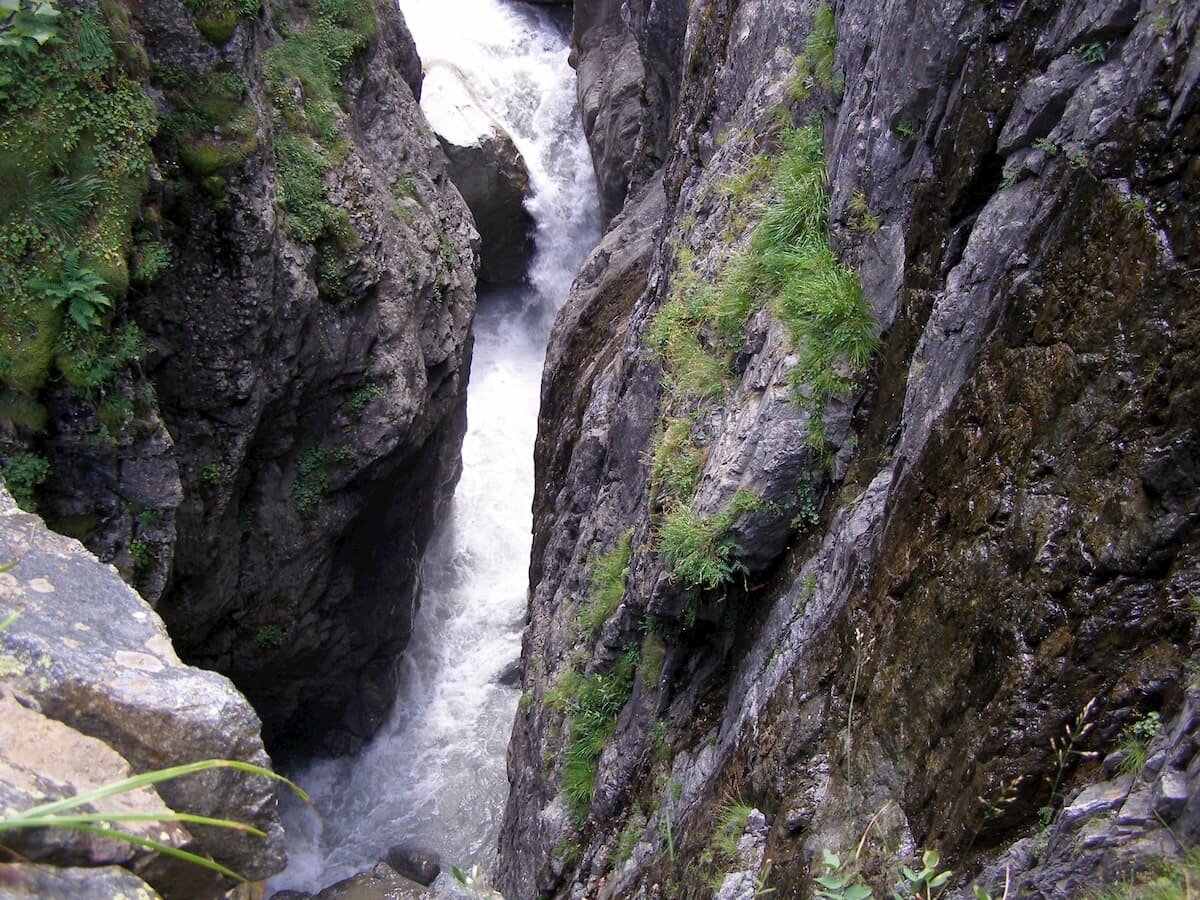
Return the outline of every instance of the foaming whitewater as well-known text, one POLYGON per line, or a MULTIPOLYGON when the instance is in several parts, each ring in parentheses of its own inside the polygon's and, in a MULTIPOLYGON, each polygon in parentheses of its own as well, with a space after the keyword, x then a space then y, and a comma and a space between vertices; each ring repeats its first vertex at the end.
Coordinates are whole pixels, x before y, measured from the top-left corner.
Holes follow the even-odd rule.
POLYGON ((508 132, 527 161, 533 194, 528 206, 537 226, 537 248, 528 287, 492 292, 480 297, 461 482, 424 560, 424 588, 410 646, 401 660, 401 689, 391 719, 358 757, 318 762, 293 776, 311 793, 317 814, 288 797, 283 802, 290 865, 269 887, 316 890, 371 866, 394 844, 409 843, 441 853, 444 862, 464 866, 492 861, 507 791, 505 751, 520 691, 496 684, 497 676, 518 657, 526 603, 533 486, 532 448, 535 441, 541 371, 549 325, 578 267, 600 234, 595 183, 578 116, 564 20, 515 0, 400 0, 426 69, 421 105, 436 132, 464 145, 494 126, 508 132))

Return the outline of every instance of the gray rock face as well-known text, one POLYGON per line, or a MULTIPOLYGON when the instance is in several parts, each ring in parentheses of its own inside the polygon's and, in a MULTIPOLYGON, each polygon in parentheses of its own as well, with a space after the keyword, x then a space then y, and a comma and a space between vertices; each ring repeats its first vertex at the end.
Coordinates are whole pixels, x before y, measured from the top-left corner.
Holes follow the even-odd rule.
POLYGON ((279 204, 281 185, 262 66, 264 48, 278 37, 243 19, 232 40, 218 51, 196 34, 187 12, 166 16, 162 1, 135 10, 135 23, 155 70, 187 69, 198 80, 218 67, 241 78, 256 134, 244 159, 222 171, 215 200, 187 179, 169 144, 160 151, 160 178, 147 195, 174 263, 148 290, 131 297, 135 317, 158 351, 148 362, 181 481, 169 581, 158 607, 185 658, 229 674, 262 712, 268 741, 281 749, 342 752, 358 747, 379 726, 395 693, 395 658, 407 641, 418 592, 420 555, 459 471, 478 239, 465 206, 447 176, 446 160, 413 99, 421 70, 410 36, 394 5, 378 8, 375 37, 347 67, 343 113, 336 113, 348 145, 323 180, 329 203, 342 216, 341 236, 300 243, 279 204))
POLYGON ((664 163, 680 78, 680 57, 687 20, 687 4, 676 0, 632 0, 586 0, 575 5, 571 60, 578 72, 578 90, 584 129, 592 154, 599 190, 602 219, 607 224, 623 206, 628 193, 636 193, 664 163))
MULTIPOLYGON (((18 511, 6 492, 0 491, 0 557, 16 564, 0 576, 0 604, 4 615, 18 614, 0 638, 0 680, 6 693, 4 731, 0 738, 0 788, 6 806, 26 807, 120 779, 130 770, 140 772, 211 758, 239 760, 269 767, 253 709, 224 676, 183 665, 175 654, 159 616, 117 575, 75 541, 48 531, 38 518, 18 511)), ((254 881, 281 871, 284 861, 274 782, 225 768, 161 784, 157 793, 175 811, 242 821, 267 833, 267 840, 252 839, 223 829, 155 827, 155 837, 207 854, 254 881)), ((212 895, 221 883, 187 863, 164 862, 110 841, 82 840, 38 833, 34 845, 5 840, 37 860, 48 856, 66 864, 128 863, 166 894, 182 897, 212 895)), ((166 809, 152 790, 112 800, 124 811, 160 811, 166 809)))
POLYGON ((523 158, 510 137, 499 129, 493 129, 472 145, 464 147, 441 140, 450 163, 449 176, 470 209, 480 236, 479 280, 494 284, 520 282, 524 279, 534 250, 534 220, 523 204, 530 194, 529 175, 523 158))
MULTIPOLYGON (((669 121, 660 193, 636 190, 583 270, 555 329, 544 378, 537 461, 530 617, 522 659, 528 703, 517 716, 508 764, 513 787, 502 832, 498 884, 506 896, 641 897, 670 884, 682 894, 708 895, 710 879, 736 871, 735 895, 766 874, 780 895, 807 896, 825 848, 851 854, 866 832, 861 874, 882 890, 928 846, 962 877, 1004 864, 1027 872, 1040 808, 1068 806, 1060 822, 1099 822, 1135 863, 1174 852, 1153 824, 1155 808, 1185 820, 1193 797, 1184 752, 1171 745, 1129 805, 1114 784, 1068 800, 1093 774, 1080 755, 1111 752, 1124 728, 1147 710, 1179 710, 1191 623, 1178 604, 1197 589, 1194 449, 1197 279, 1198 9, 1079 1, 1048 12, 973 4, 836 4, 837 45, 826 76, 793 77, 817 11, 809 2, 690 3, 684 30, 658 29, 673 4, 579 5, 576 47, 626 26, 644 58, 674 74, 653 110, 669 121), (820 116, 829 177, 832 249, 856 269, 882 335, 871 373, 821 406, 822 439, 812 440, 812 407, 792 402, 798 347, 770 303, 751 311, 729 363, 722 394, 699 400, 669 396, 648 333, 658 310, 690 284, 713 285, 747 240, 769 190, 755 159, 779 155, 779 106, 795 124, 820 116), (727 535, 741 569, 718 590, 688 590, 661 555, 664 512, 648 472, 667 417, 685 418, 698 449, 694 512, 712 517, 742 488, 760 496, 759 508, 732 521, 727 535), (563 791, 572 734, 564 677, 613 674, 637 645, 638 669, 597 761, 590 803, 572 802, 563 791), (768 812, 763 864, 750 870, 717 856, 710 843, 730 796, 768 812), (632 530, 632 549, 620 604, 594 632, 579 626, 596 559, 632 530), (646 53, 669 34, 686 34, 679 53, 646 53)), ((634 172, 642 150, 595 154, 608 122, 633 121, 626 101, 605 93, 602 55, 578 69, 598 170, 634 172)), ((1091 850, 1064 837, 1029 884, 1049 896, 1088 869, 1091 850)))

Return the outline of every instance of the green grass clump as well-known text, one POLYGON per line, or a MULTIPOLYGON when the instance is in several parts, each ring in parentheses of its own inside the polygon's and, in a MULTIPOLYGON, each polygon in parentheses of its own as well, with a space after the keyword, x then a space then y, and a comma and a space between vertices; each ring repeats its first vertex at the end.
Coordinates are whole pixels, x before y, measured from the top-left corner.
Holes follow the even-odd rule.
POLYGON ((324 447, 317 446, 310 448, 301 454, 296 464, 295 474, 291 483, 290 490, 297 515, 303 520, 311 520, 315 517, 329 484, 329 475, 327 469, 327 452, 324 447))
POLYGON ((581 825, 586 819, 594 791, 598 761, 604 747, 615 731, 618 716, 630 697, 637 660, 636 651, 623 655, 611 672, 582 676, 572 669, 547 696, 547 703, 567 714, 570 730, 570 743, 563 766, 561 785, 577 824, 581 825))
POLYGON ((814 14, 813 27, 805 42, 805 51, 796 58, 793 72, 788 82, 788 91, 791 97, 799 103, 807 99, 814 87, 830 90, 835 82, 833 71, 837 38, 835 17, 832 8, 827 3, 819 3, 814 14))
POLYGON ((666 655, 666 648, 662 638, 658 633, 652 631, 647 633, 643 639, 640 650, 639 677, 643 687, 647 690, 653 690, 657 688, 664 667, 666 655))
POLYGON ((652 494, 657 498, 669 501, 689 501, 695 494, 704 458, 704 451, 693 443, 692 437, 693 423, 689 418, 676 418, 668 421, 655 447, 651 465, 652 494))
POLYGON ((39 454, 27 452, 17 452, 12 454, 0 464, 0 468, 9 491, 20 508, 31 513, 37 511, 36 490, 49 477, 50 467, 48 460, 39 454))
POLYGON ((149 144, 157 128, 154 106, 141 83, 128 75, 116 56, 109 28, 94 9, 65 10, 57 21, 58 38, 27 54, 0 53, 0 105, 7 119, 0 133, 0 342, 0 382, 34 396, 54 369, 59 335, 65 328, 102 329, 110 319, 108 311, 127 289, 131 226, 139 210, 150 158, 149 144))
POLYGON ((239 17, 256 18, 260 10, 260 0, 184 0, 184 4, 193 14, 197 28, 211 44, 219 47, 228 42, 235 30, 239 17))
POLYGON ((579 625, 588 633, 598 630, 612 615, 620 604, 624 591, 625 579, 627 575, 632 546, 633 529, 629 529, 618 540, 610 551, 595 558, 590 566, 592 570, 589 600, 579 611, 579 625))
POLYGON ((628 861, 631 857, 634 849, 645 830, 648 820, 642 808, 636 806, 619 834, 614 854, 614 863, 619 866, 628 861))
POLYGON ((711 839, 710 844, 720 860, 724 863, 730 863, 736 858, 738 846, 754 807, 739 803, 728 803, 722 806, 718 825, 711 839))
POLYGON ((1122 733, 1119 748, 1123 756, 1120 766, 1120 771, 1130 774, 1139 775, 1145 767, 1149 743, 1159 734, 1162 726, 1159 713, 1152 711, 1128 726, 1122 733))
POLYGON ((750 490, 739 490, 727 506, 714 516, 706 517, 695 512, 689 504, 678 504, 668 513, 659 531, 660 552, 670 565, 673 576, 692 588, 715 589, 731 581, 736 574, 745 570, 738 558, 741 551, 737 544, 729 537, 728 532, 738 517, 754 512, 761 506, 761 499, 750 490))
POLYGON ((750 244, 755 267, 754 282, 772 299, 773 311, 788 327, 800 359, 790 377, 796 388, 796 398, 812 410, 810 442, 819 451, 824 447, 823 424, 820 409, 826 401, 851 389, 855 378, 865 372, 878 346, 878 326, 870 307, 863 298, 857 271, 839 262, 829 246, 829 210, 824 157, 820 130, 814 125, 784 131, 784 152, 773 180, 773 196, 750 244))

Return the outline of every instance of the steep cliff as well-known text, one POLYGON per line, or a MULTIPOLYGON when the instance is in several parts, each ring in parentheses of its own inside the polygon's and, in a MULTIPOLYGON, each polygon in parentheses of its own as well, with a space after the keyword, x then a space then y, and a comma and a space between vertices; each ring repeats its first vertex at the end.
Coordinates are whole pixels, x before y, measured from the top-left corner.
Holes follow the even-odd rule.
POLYGON ((999 897, 1007 884, 1038 897, 1114 882, 1198 841, 1191 656, 1196 628, 1196 344, 1200 8, 1169 3, 822 3, 706 0, 683 4, 576 4, 579 67, 586 120, 602 184, 634 186, 557 321, 543 384, 529 625, 523 653, 526 692, 509 747, 511 793, 501 841, 499 887, 509 896, 750 896, 762 887, 806 897, 817 875, 891 886, 930 847, 967 897, 971 878, 999 897), (601 65, 608 45, 671 77, 636 101, 670 120, 667 139, 657 139, 601 65), (661 177, 646 176, 650 146, 663 148, 661 177))
POLYGON ((445 157, 416 105, 422 67, 397 9, 360 0, 276 3, 158 0, 129 7, 107 0, 65 9, 55 39, 9 64, 5 101, 34 124, 5 131, 3 174, 32 183, 25 207, 6 206, 14 235, 35 228, 40 240, 5 245, 12 335, 5 347, 6 478, 52 524, 112 560, 158 608, 185 659, 228 673, 253 700, 272 744, 344 752, 376 729, 395 691, 393 660, 408 638, 424 544, 458 474, 478 242, 468 211, 447 178, 445 157), (63 197, 74 198, 82 238, 52 212, 63 197), (76 294, 57 299, 46 283, 76 294), (45 162, 28 147, 50 147, 45 162))

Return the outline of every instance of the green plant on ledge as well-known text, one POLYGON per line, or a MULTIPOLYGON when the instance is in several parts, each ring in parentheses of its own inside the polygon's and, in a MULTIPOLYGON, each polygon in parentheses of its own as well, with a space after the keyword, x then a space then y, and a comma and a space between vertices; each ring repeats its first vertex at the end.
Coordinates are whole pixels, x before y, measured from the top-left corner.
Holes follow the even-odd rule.
POLYGON ((20 508, 27 512, 37 512, 37 507, 35 496, 37 488, 46 480, 50 472, 50 465, 47 459, 39 454, 27 452, 17 452, 9 456, 0 466, 5 481, 9 491, 20 508))
POLYGON ((594 792, 598 761, 604 747, 615 731, 618 717, 631 695, 638 651, 635 646, 619 659, 611 672, 583 676, 573 669, 569 670, 545 699, 549 706, 567 714, 570 742, 563 766, 561 785, 577 825, 581 825, 586 819, 594 792))
POLYGON ((673 576, 692 588, 715 589, 731 581, 744 567, 738 558, 741 549, 727 534, 738 517, 758 511, 762 504, 761 499, 752 491, 744 489, 738 491, 731 500, 720 512, 712 516, 703 516, 693 510, 690 504, 679 503, 668 513, 659 531, 660 552, 670 565, 673 576))

